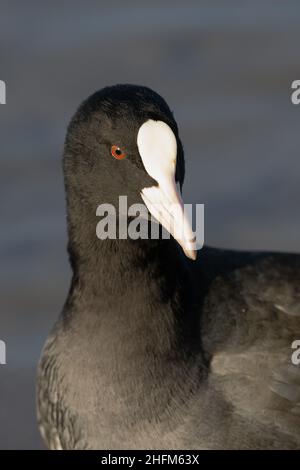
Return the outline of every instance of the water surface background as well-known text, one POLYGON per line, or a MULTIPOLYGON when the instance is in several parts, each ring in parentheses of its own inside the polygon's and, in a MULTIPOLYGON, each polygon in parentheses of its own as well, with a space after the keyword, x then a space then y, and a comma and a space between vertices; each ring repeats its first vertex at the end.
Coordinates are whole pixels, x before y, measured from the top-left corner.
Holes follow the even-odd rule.
POLYGON ((0 105, 0 206, 0 338, 7 343, 7 366, 0 366, 0 448, 42 448, 35 421, 34 386, 35 369, 42 345, 66 298, 70 277, 66 253, 65 207, 61 166, 61 155, 66 126, 77 105, 92 92, 106 85, 127 82, 150 86, 163 95, 176 115, 186 154, 185 202, 205 203, 205 237, 208 244, 227 247, 292 251, 300 251, 299 229, 300 175, 299 140, 300 108, 291 104, 291 82, 300 78, 300 0, 275 0, 139 1, 55 1, 50 2, 3 0, 0 5, 0 78, 7 83, 7 105, 0 105))

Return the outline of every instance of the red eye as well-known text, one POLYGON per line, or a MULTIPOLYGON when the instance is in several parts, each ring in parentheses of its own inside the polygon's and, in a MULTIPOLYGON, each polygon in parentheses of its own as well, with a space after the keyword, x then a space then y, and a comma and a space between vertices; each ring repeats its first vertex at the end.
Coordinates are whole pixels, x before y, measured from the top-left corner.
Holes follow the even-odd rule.
POLYGON ((111 153, 113 157, 119 160, 121 160, 125 158, 126 156, 126 154, 122 152, 122 151, 118 146, 114 145, 111 148, 111 153))

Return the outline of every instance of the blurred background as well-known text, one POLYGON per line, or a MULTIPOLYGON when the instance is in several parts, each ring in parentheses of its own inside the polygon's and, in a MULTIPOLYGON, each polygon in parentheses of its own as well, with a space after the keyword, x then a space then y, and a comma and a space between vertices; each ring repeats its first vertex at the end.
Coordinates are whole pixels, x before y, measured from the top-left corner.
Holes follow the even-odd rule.
POLYGON ((205 203, 205 243, 225 247, 294 251, 300 251, 299 229, 300 171, 299 143, 300 106, 291 105, 291 82, 300 78, 299 46, 300 42, 300 0, 264 0, 150 1, 118 0, 102 1, 54 0, 50 2, 1 0, 0 7, 0 77, 7 85, 7 105, 0 105, 0 187, 1 193, 0 228, 0 338, 7 344, 7 365, 0 367, 0 449, 42 449, 35 417, 35 370, 42 345, 66 298, 70 277, 66 248, 65 208, 61 156, 67 123, 80 102, 94 91, 106 85, 127 82, 151 86, 167 100, 178 122, 186 154, 185 202, 205 203))

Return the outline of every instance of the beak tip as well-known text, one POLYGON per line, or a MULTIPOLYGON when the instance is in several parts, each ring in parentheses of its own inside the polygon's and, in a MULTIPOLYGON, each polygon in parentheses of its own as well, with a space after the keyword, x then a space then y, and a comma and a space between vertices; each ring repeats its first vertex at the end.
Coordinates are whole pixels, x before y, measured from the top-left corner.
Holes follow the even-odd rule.
POLYGON ((195 250, 184 250, 185 255, 189 258, 194 261, 197 259, 197 251, 195 250))

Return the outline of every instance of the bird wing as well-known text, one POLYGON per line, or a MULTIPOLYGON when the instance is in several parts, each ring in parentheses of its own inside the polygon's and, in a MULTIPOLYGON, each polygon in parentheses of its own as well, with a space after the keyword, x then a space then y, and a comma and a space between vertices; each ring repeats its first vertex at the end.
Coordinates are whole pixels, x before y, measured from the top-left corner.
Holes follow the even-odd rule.
MULTIPOLYGON (((224 268, 215 268, 215 276, 211 275, 205 303, 203 307, 202 332, 204 347, 211 359, 212 381, 232 406, 235 413, 279 431, 290 442, 300 445, 300 365, 295 363, 295 346, 300 338, 300 256, 267 254, 248 257, 240 254, 238 262, 231 263, 221 262, 219 257, 218 265, 224 268)), ((225 257, 230 257, 230 251, 225 257)))
POLYGON ((60 402, 56 385, 58 380, 57 373, 57 368, 55 358, 51 353, 51 347, 54 341, 54 338, 50 336, 46 343, 42 353, 38 369, 37 390, 37 411, 39 428, 43 439, 47 447, 51 450, 61 450, 63 449, 59 433, 61 412, 60 407, 60 402))
POLYGON ((37 382, 37 409, 38 423, 41 434, 46 445, 51 450, 58 450, 79 448, 82 449, 86 448, 86 444, 82 438, 80 423, 74 413, 72 413, 64 399, 67 390, 64 381, 64 373, 60 368, 60 364, 55 346, 57 339, 56 332, 59 328, 55 328, 53 332, 49 337, 43 350, 39 364, 37 382))

